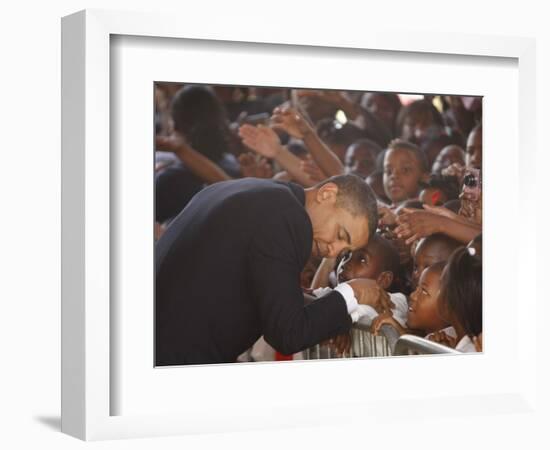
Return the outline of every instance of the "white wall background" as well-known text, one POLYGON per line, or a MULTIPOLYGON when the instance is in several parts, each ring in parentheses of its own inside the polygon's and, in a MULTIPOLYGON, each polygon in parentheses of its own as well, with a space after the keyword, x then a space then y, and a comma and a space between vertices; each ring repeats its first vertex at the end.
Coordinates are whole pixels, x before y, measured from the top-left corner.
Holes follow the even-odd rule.
MULTIPOLYGON (((188 21, 203 20, 206 28, 210 16, 246 15, 252 20, 280 23, 282 34, 287 26, 301 27, 307 35, 308 27, 322 27, 332 33, 337 27, 358 29, 385 20, 404 29, 537 37, 537 62, 539 182, 539 279, 543 280, 545 256, 549 251, 546 230, 548 189, 544 181, 549 163, 546 129, 550 121, 550 32, 544 2, 527 0, 519 2, 475 1, 465 0, 453 3, 433 1, 350 2, 247 1, 220 2, 146 1, 100 0, 43 2, 23 0, 3 5, 0 17, 1 48, 0 119, 2 163, 0 181, 3 216, 0 222, 0 361, 0 448, 80 448, 88 444, 98 448, 149 448, 156 445, 171 448, 277 448, 309 445, 319 448, 332 448, 347 445, 392 448, 406 445, 412 448, 481 448, 500 443, 527 448, 548 448, 549 437, 544 428, 550 422, 539 415, 536 420, 512 415, 477 417, 448 421, 430 422, 450 431, 447 439, 431 440, 417 419, 412 425, 402 422, 376 430, 365 427, 359 431, 343 427, 171 438, 86 444, 59 433, 60 419, 60 136, 60 17, 84 8, 127 9, 144 11, 172 10, 181 16, 182 26, 188 21)), ((541 280, 539 293, 540 310, 533 314, 533 322, 538 321, 541 339, 544 317, 549 317, 541 280)), ((548 382, 547 349, 542 346, 540 379, 548 382)), ((550 403, 549 390, 542 382, 540 396, 548 411, 550 403)))

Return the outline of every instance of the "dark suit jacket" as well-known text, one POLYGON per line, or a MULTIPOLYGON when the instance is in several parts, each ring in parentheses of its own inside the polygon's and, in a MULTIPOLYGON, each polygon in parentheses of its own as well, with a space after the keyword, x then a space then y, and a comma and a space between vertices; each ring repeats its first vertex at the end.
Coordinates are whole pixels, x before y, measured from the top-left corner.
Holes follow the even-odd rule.
POLYGON ((250 347, 262 334, 269 344, 284 354, 291 354, 347 331, 351 324, 344 299, 340 293, 334 292, 306 306, 300 285, 300 273, 312 252, 312 223, 304 207, 306 193, 296 184, 247 178, 214 184, 198 193, 171 224, 156 245, 155 348, 155 365, 171 365, 234 362, 238 355, 250 347))

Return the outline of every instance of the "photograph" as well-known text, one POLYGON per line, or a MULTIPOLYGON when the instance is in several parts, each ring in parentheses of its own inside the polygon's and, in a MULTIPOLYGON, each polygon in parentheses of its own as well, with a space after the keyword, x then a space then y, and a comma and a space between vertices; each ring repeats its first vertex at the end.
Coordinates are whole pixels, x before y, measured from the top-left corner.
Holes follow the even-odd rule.
POLYGON ((472 353, 483 352, 482 261, 482 149, 483 97, 440 93, 411 93, 317 89, 310 87, 274 87, 194 84, 183 81, 155 81, 153 110, 154 234, 154 367, 215 364, 472 353))

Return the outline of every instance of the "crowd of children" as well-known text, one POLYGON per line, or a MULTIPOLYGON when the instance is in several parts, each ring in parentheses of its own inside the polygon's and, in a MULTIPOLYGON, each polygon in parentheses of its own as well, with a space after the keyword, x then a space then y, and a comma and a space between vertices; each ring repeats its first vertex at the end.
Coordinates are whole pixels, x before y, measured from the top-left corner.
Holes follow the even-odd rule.
MULTIPOLYGON (((236 177, 256 177, 292 181, 308 188, 333 175, 352 173, 364 179, 376 194, 379 204, 378 230, 366 247, 333 259, 310 259, 300 278, 305 292, 310 292, 356 278, 370 278, 387 291, 393 308, 370 312, 371 331, 376 334, 387 323, 403 334, 413 334, 427 338, 464 352, 482 351, 482 104, 480 98, 442 95, 402 95, 392 93, 222 86, 186 85, 175 83, 155 83, 155 131, 156 135, 155 182, 155 230, 158 236, 199 190, 209 184, 236 177)), ((339 351, 344 351, 350 340, 334 339, 339 351)))

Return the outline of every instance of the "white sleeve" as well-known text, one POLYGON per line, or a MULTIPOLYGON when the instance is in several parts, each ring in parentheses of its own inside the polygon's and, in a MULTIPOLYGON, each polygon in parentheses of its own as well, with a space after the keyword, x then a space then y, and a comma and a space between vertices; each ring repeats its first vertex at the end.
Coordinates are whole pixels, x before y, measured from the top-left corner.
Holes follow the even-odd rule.
POLYGON ((392 315, 395 320, 404 328, 406 328, 406 324, 408 315, 408 304, 407 299, 405 295, 401 293, 390 293, 390 298, 395 307, 392 311, 392 315))
POLYGON ((349 284, 345 283, 341 283, 334 288, 334 290, 339 292, 344 298, 346 302, 348 314, 350 314, 356 310, 358 306, 357 298, 356 300, 353 289, 349 284))

